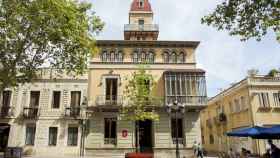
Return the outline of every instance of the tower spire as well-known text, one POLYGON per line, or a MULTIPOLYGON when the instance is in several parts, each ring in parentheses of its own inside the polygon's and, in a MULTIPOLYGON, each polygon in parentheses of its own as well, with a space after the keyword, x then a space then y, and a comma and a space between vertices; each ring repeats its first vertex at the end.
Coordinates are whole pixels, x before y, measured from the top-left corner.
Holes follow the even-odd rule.
POLYGON ((127 40, 157 40, 159 31, 158 26, 159 25, 153 24, 153 14, 151 5, 149 1, 150 0, 133 0, 130 10, 129 15, 129 24, 126 24, 124 28, 124 39, 127 40))
POLYGON ((133 3, 132 1, 130 12, 138 11, 151 12, 152 12, 151 4, 150 4, 148 0, 133 0, 133 3))

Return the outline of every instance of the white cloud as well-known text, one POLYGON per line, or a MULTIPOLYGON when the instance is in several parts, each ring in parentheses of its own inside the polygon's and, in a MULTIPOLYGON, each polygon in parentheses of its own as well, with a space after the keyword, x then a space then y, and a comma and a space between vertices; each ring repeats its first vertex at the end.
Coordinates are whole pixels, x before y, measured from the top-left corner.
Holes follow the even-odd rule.
MULTIPOLYGON (((227 32, 217 32, 214 28, 203 25, 200 22, 201 17, 212 11, 218 3, 224 0, 213 0, 209 1, 201 0, 150 0, 155 14, 154 21, 160 25, 160 33, 159 40, 195 40, 202 41, 196 52, 198 66, 204 68, 207 72, 208 96, 212 96, 216 94, 219 88, 223 88, 233 82, 235 82, 245 77, 247 70, 251 68, 256 68, 260 69, 262 73, 266 73, 270 69, 275 67, 280 68, 279 58, 280 60, 280 45, 275 41, 275 37, 271 33, 260 42, 257 42, 253 40, 246 42, 242 42, 236 37, 229 36, 227 32)), ((98 38, 99 39, 123 39, 123 28, 124 24, 128 23, 128 13, 132 0, 87 0, 93 2, 96 13, 107 23, 105 28, 98 38)))

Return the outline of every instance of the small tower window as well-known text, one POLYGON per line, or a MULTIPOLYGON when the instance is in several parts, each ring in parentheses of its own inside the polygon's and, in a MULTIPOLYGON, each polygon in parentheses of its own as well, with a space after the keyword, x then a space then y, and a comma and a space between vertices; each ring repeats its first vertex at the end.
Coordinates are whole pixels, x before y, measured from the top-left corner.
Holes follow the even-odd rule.
POLYGON ((139 8, 143 8, 144 6, 144 0, 139 0, 139 8))
POLYGON ((139 25, 144 25, 144 20, 142 19, 141 18, 138 22, 139 25))

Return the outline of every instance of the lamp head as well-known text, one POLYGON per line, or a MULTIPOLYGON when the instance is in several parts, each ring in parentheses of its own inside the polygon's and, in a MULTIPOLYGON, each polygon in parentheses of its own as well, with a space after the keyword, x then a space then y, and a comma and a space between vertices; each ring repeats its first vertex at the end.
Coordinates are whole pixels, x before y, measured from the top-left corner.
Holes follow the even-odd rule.
POLYGON ((180 104, 179 107, 180 105, 179 109, 180 109, 182 113, 185 113, 185 104, 180 104))
POLYGON ((167 112, 170 114, 172 110, 172 104, 170 103, 168 104, 167 105, 167 112))

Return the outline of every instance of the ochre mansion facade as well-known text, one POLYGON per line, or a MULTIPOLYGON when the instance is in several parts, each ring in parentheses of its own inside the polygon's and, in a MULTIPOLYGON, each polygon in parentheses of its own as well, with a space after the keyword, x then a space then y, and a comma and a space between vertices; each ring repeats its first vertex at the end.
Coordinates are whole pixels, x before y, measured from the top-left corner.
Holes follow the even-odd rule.
POLYGON ((201 135, 199 113, 207 104, 205 71, 196 67, 195 51, 200 42, 195 41, 158 41, 159 27, 153 23, 153 14, 151 6, 148 0, 133 0, 129 14, 129 23, 124 28, 124 40, 98 40, 99 53, 94 55, 89 63, 87 74, 77 77, 61 74, 55 70, 42 70, 41 78, 29 84, 25 84, 12 89, 8 89, 3 93, 2 106, 3 111, 0 121, 8 140, 8 146, 14 146, 23 147, 25 154, 38 155, 54 154, 73 155, 85 155, 95 157, 124 157, 125 153, 135 151, 135 122, 122 120, 120 116, 120 107, 126 106, 129 102, 123 93, 129 77, 144 63, 148 65, 147 72, 153 76, 156 82, 152 91, 153 95, 162 99, 156 104, 152 105, 160 117, 158 121, 145 120, 140 123, 139 143, 141 151, 154 153, 154 157, 163 158, 175 157, 175 131, 174 114, 168 113, 166 107, 176 101, 184 106, 185 111, 178 116, 178 133, 181 155, 185 156, 193 154, 191 150, 194 141, 200 142, 201 135))

